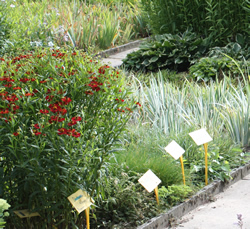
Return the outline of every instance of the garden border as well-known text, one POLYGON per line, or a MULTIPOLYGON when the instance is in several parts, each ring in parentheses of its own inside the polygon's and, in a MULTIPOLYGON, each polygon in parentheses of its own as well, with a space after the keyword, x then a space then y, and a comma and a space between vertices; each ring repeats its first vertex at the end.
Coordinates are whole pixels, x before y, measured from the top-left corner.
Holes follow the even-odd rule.
POLYGON ((232 170, 230 174, 232 178, 231 180, 225 182, 218 180, 213 181, 213 182, 205 187, 193 196, 184 202, 174 207, 167 212, 160 215, 149 220, 145 223, 136 229, 162 229, 167 227, 171 225, 171 223, 185 215, 192 210, 193 210, 199 206, 209 202, 213 199, 212 197, 226 190, 230 186, 238 181, 242 179, 247 175, 250 174, 250 161, 246 164, 238 168, 232 170))
POLYGON ((148 37, 149 38, 144 38, 139 40, 133 41, 123 45, 108 49, 100 52, 95 55, 102 58, 106 58, 110 56, 111 55, 113 55, 121 52, 126 51, 133 48, 139 47, 140 44, 146 40, 150 38, 148 37))

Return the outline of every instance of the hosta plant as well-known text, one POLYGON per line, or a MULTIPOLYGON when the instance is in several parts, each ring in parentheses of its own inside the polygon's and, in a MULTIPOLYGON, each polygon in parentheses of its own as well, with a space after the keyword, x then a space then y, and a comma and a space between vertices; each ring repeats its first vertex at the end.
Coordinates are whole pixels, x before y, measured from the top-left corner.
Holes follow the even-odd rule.
POLYGON ((78 218, 68 201, 67 197, 79 189, 85 190, 94 198, 99 189, 97 180, 101 177, 99 171, 111 152, 111 148, 124 128, 135 104, 132 100, 127 98, 129 93, 124 86, 123 80, 118 71, 100 63, 83 53, 66 50, 48 50, 44 49, 21 54, 15 57, 4 56, 0 61, 0 165, 0 170, 4 172, 1 177, 0 193, 12 206, 11 210, 28 209, 39 213, 41 217, 32 217, 28 225, 13 216, 7 227, 12 228, 14 223, 17 228, 28 228, 32 227, 43 228, 50 228, 54 225, 60 228, 68 228, 68 226, 81 224, 84 218, 82 213, 78 218))
POLYGON ((123 61, 124 66, 129 69, 132 69, 136 71, 140 70, 149 71, 156 71, 160 69, 167 69, 165 68, 181 71, 187 70, 190 65, 201 57, 206 53, 207 48, 205 40, 199 38, 196 34, 191 32, 187 30, 183 34, 179 34, 175 35, 169 34, 158 35, 153 38, 149 41, 145 42, 141 45, 139 50, 128 55, 123 61))
MULTIPOLYGON (((206 82, 211 80, 215 80, 217 76, 220 79, 224 77, 226 74, 226 76, 230 76, 234 78, 236 78, 241 76, 241 72, 237 65, 229 58, 224 56, 224 57, 219 58, 215 57, 206 57, 202 58, 196 63, 190 67, 189 72, 190 76, 196 80, 198 80, 196 81, 202 80, 206 82)), ((240 66, 244 71, 244 66, 247 62, 249 65, 249 61, 245 62, 241 61, 237 61, 240 66)))

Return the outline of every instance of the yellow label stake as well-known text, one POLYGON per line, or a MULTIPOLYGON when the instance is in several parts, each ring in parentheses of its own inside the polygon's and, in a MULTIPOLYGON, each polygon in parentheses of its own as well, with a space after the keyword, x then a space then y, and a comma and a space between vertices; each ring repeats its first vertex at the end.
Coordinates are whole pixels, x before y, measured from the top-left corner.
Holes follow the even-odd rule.
POLYGON ((89 207, 85 209, 86 221, 86 223, 87 229, 90 229, 90 223, 89 216, 90 208, 89 207))
POLYGON ((184 186, 185 184, 185 176, 184 169, 183 156, 181 156, 180 159, 182 169, 183 181, 184 186))
POLYGON ((204 145, 205 153, 205 184, 208 185, 208 164, 207 155, 208 143, 204 143, 206 144, 202 144, 204 145))
POLYGON ((158 185, 154 190, 155 192, 157 204, 159 205, 159 201, 158 190, 158 185))

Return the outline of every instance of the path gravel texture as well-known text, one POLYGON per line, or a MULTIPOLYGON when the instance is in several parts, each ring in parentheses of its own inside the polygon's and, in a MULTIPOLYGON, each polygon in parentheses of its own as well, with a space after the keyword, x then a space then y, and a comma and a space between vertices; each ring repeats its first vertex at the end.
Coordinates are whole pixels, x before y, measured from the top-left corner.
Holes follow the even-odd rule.
POLYGON ((103 57, 102 62, 109 65, 113 67, 118 67, 123 63, 122 60, 123 58, 124 60, 126 56, 130 53, 138 50, 140 48, 131 48, 131 49, 108 56, 110 57, 104 58, 103 57))
POLYGON ((250 174, 228 188, 225 192, 223 192, 215 196, 214 201, 207 204, 201 206, 190 212, 181 219, 178 226, 171 228, 180 229, 238 229, 242 228, 236 223, 238 223, 237 214, 241 214, 243 224, 242 229, 250 229, 250 174))

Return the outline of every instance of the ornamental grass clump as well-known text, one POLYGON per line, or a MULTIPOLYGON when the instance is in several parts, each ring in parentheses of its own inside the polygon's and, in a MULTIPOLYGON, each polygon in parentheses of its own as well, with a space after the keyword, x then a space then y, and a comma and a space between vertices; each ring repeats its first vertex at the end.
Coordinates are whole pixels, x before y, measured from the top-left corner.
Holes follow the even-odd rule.
POLYGON ((28 209, 33 212, 38 212, 40 217, 34 217, 27 221, 12 217, 8 224, 9 228, 25 226, 25 228, 33 228, 34 224, 38 228, 52 228, 52 225, 67 229, 69 225, 79 225, 85 219, 84 214, 78 216, 66 198, 80 188, 86 191, 94 198, 99 189, 97 180, 101 177, 99 171, 110 154, 111 148, 124 128, 136 103, 127 98, 129 93, 124 86, 121 74, 117 71, 92 59, 84 53, 58 50, 48 50, 44 49, 26 53, 13 57, 4 56, 0 60, 0 145, 0 168, 1 174, 0 194, 12 207, 10 211, 13 215, 13 210, 28 209))

